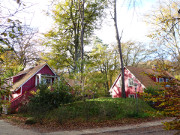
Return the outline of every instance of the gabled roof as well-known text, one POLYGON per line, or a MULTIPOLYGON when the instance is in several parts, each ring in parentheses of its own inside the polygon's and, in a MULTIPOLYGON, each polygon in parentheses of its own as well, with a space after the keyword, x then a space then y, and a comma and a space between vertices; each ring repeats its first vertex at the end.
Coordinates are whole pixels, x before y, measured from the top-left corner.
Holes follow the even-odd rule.
POLYGON ((21 71, 15 75, 11 77, 14 77, 28 73, 30 70, 33 70, 31 69, 35 67, 30 68, 22 71, 21 71))
POLYGON ((56 76, 56 73, 49 67, 47 63, 43 63, 45 64, 41 64, 35 67, 28 69, 24 71, 19 72, 17 75, 14 76, 17 76, 23 74, 25 74, 20 80, 13 84, 12 89, 11 87, 11 91, 15 91, 21 87, 23 85, 31 78, 37 73, 44 67, 47 65, 52 71, 56 76))
POLYGON ((126 69, 130 71, 145 87, 152 86, 157 86, 157 83, 153 81, 150 77, 150 76, 159 77, 159 76, 161 77, 174 78, 171 74, 165 71, 161 73, 152 69, 147 69, 139 67, 135 67, 127 66, 126 69))

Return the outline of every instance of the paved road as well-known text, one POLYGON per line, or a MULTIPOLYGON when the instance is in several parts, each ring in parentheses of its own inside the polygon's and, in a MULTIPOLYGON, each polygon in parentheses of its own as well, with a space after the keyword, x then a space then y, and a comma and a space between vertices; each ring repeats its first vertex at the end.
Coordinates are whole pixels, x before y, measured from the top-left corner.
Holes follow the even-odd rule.
POLYGON ((18 127, 8 124, 10 123, 5 122, 2 120, 0 120, 0 135, 39 135, 41 134, 30 130, 22 129, 18 127))
POLYGON ((90 135, 176 135, 174 134, 178 132, 177 130, 173 130, 167 131, 163 129, 163 126, 154 126, 152 127, 138 128, 126 130, 120 130, 108 132, 101 133, 91 134, 87 134, 90 135))
POLYGON ((60 131, 48 133, 40 133, 36 131, 29 130, 20 128, 9 124, 10 123, 5 122, 2 120, 0 120, 0 135, 172 135, 178 131, 166 131, 162 129, 162 122, 167 121, 167 120, 151 122, 148 122, 136 125, 132 125, 116 127, 108 127, 102 128, 90 129, 71 131, 60 131))

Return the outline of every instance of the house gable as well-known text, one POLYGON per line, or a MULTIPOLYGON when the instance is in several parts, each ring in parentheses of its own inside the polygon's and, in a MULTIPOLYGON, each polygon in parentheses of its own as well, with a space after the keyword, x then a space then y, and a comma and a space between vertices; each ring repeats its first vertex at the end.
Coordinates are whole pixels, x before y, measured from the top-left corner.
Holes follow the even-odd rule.
POLYGON ((131 72, 127 67, 126 70, 128 70, 132 76, 132 77, 129 78, 135 78, 136 80, 133 79, 134 82, 135 80, 135 83, 140 83, 144 89, 145 88, 146 88, 142 82, 131 72))
MULTIPOLYGON (((19 104, 23 101, 28 101, 30 95, 31 97, 32 95, 31 91, 36 91, 37 79, 38 77, 42 77, 43 81, 47 79, 47 80, 51 80, 51 83, 58 77, 56 73, 50 68, 48 64, 45 63, 29 69, 24 71, 22 71, 15 76, 11 77, 19 78, 19 80, 15 82, 11 89, 12 93, 11 97, 13 97, 10 99, 11 105, 11 110, 13 111, 17 111, 17 110, 21 104, 19 104)), ((42 81, 38 80, 39 83, 42 81)))
MULTIPOLYGON (((160 84, 158 84, 159 81, 157 82, 156 80, 161 80, 159 78, 160 74, 162 78, 162 75, 164 80, 168 78, 172 78, 173 77, 168 74, 170 73, 164 72, 163 73, 163 74, 160 73, 151 69, 147 69, 136 67, 131 67, 127 66, 129 67, 124 67, 125 71, 124 69, 125 87, 126 96, 127 98, 130 94, 132 98, 133 97, 132 94, 137 95, 136 92, 140 92, 140 93, 144 91, 144 88, 146 88, 150 86, 159 86, 157 87, 161 88, 160 84), (136 87, 135 85, 136 83, 136 87)), ((114 97, 121 97, 121 87, 120 83, 121 75, 120 73, 117 78, 113 84, 109 91, 113 98, 114 97)))
POLYGON ((39 70, 36 74, 40 74, 38 73, 43 74, 56 76, 56 74, 47 64, 39 70))
MULTIPOLYGON (((124 67, 125 72, 126 70, 131 73, 128 73, 132 75, 131 76, 127 76, 127 74, 124 75, 127 77, 132 78, 136 78, 138 82, 142 84, 144 88, 145 88, 145 87, 141 81, 137 78, 135 76, 128 68, 124 67)), ((115 81, 110 89, 111 89, 118 83, 121 76, 121 73, 120 73, 115 81)))
MULTIPOLYGON (((125 74, 124 72, 125 77, 124 75, 125 81, 125 87, 126 97, 130 97, 128 96, 134 97, 136 96, 136 92, 142 92, 145 87, 130 71, 125 67, 124 70, 125 74), (130 86, 129 81, 130 79, 132 82, 132 83, 130 86), (138 84, 136 85, 138 86, 134 87, 134 83, 138 84)), ((116 80, 109 91, 112 96, 112 97, 116 98, 117 97, 121 97, 121 74, 119 74, 118 78, 116 80)))
POLYGON ((11 91, 15 91, 17 90, 25 84, 30 83, 28 82, 30 80, 31 82, 31 84, 34 83, 35 85, 35 75, 39 73, 44 74, 46 74, 56 76, 56 73, 51 69, 47 63, 43 64, 37 66, 33 68, 31 68, 31 70, 27 73, 18 81, 12 86, 11 91), (31 79, 33 80, 31 80, 30 79, 31 79))

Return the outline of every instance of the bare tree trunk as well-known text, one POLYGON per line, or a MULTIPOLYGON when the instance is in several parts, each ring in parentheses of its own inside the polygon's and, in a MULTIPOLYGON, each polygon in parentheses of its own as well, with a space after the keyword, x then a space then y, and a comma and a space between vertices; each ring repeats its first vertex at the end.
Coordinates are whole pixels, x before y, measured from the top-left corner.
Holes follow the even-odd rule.
POLYGON ((84 41, 83 43, 84 39, 84 6, 85 0, 82 0, 82 3, 81 0, 79 0, 79 8, 81 19, 81 79, 82 91, 84 94, 84 74, 83 76, 84 70, 84 41))
MULTIPOLYGON (((78 63, 79 57, 80 55, 78 50, 79 48, 79 21, 78 21, 75 19, 77 16, 77 12, 75 13, 75 17, 73 15, 73 10, 72 9, 74 4, 75 4, 73 0, 71 0, 70 13, 70 17, 72 21, 74 29, 73 28, 74 34, 74 41, 75 49, 74 64, 74 73, 76 74, 78 71, 78 63)), ((77 6, 79 6, 78 4, 77 6)))
POLYGON ((116 32, 116 38, 118 45, 119 52, 120 56, 121 68, 121 78, 122 84, 121 88, 122 94, 122 98, 126 98, 125 88, 124 79, 124 67, 122 54, 121 43, 121 37, 119 37, 119 33, 117 23, 117 17, 116 4, 116 0, 114 0, 114 16, 113 21, 114 19, 114 24, 116 32))

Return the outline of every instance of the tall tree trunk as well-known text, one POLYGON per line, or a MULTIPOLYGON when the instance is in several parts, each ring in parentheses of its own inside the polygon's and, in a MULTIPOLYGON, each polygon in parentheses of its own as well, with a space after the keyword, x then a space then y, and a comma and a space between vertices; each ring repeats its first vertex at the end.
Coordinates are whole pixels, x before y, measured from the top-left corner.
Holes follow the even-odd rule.
POLYGON ((109 64, 105 63, 105 67, 104 71, 106 76, 104 77, 106 77, 105 88, 106 88, 105 92, 105 96, 108 96, 109 89, 108 78, 108 65, 109 64))
POLYGON ((121 68, 121 78, 122 84, 121 88, 122 94, 121 93, 122 97, 122 98, 126 98, 125 88, 124 79, 124 67, 122 54, 121 43, 121 37, 119 37, 119 33, 117 23, 117 15, 116 4, 116 0, 114 0, 114 16, 113 21, 114 19, 114 24, 116 32, 116 38, 118 45, 119 52, 120 56, 121 68))
POLYGON ((85 0, 79 0, 79 8, 81 19, 81 79, 82 91, 84 94, 84 74, 83 76, 84 70, 84 41, 83 43, 84 39, 84 6, 85 0))
MULTIPOLYGON (((78 14, 76 13, 75 12, 75 17, 73 15, 73 10, 72 9, 74 4, 75 4, 73 0, 71 0, 70 13, 70 18, 72 21, 74 27, 73 32, 74 30, 74 41, 75 49, 74 64, 74 73, 76 74, 78 71, 78 65, 79 57, 80 55, 78 49, 79 51, 79 21, 78 21, 74 18, 76 18, 78 14)), ((78 4, 77 6, 79 6, 78 4)))

